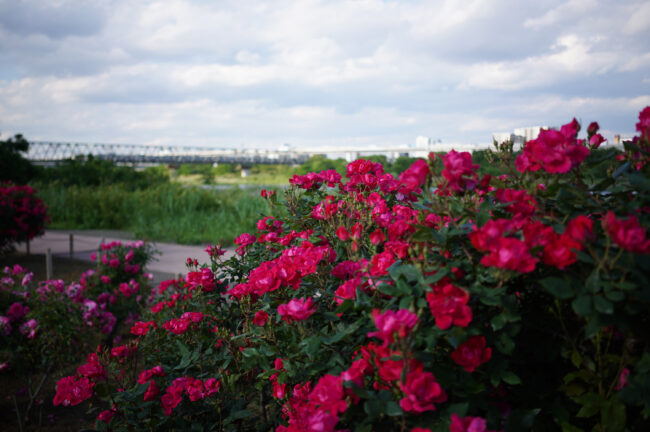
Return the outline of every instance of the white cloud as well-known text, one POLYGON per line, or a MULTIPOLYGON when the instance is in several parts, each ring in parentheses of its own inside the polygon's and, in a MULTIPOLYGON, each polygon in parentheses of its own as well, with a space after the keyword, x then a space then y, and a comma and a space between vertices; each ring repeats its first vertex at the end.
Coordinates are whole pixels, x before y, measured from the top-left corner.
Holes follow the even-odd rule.
POLYGON ((146 143, 273 145, 289 141, 296 145, 395 142, 412 142, 416 135, 471 142, 489 140, 492 131, 540 123, 553 124, 579 114, 603 122, 612 117, 611 130, 628 128, 649 95, 650 48, 647 43, 650 9, 647 2, 589 0, 526 2, 515 0, 428 1, 366 0, 278 0, 273 2, 148 0, 13 2, 0 1, 0 130, 25 133, 29 138, 146 143), (624 115, 631 117, 627 123, 618 123, 624 115))

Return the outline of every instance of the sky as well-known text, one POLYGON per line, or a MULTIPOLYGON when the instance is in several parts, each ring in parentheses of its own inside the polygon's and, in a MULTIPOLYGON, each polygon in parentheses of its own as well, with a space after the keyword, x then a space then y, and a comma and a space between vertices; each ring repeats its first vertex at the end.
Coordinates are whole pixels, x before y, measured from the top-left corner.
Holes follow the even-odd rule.
POLYGON ((575 117, 585 125, 598 120, 605 137, 633 135, 639 111, 650 104, 650 1, 550 0, 474 0, 388 1, 374 0, 166 1, 100 0, 0 0, 0 132, 4 137, 20 132, 29 140, 237 147, 276 148, 286 143, 297 148, 410 144, 420 135, 447 142, 475 144, 491 142, 493 133, 531 126, 560 126, 575 117))

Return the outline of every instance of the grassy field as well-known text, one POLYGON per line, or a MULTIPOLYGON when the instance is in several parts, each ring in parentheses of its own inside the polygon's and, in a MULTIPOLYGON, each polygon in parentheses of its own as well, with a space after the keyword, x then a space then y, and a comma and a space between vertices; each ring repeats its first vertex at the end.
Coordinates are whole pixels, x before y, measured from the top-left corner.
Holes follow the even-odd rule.
MULTIPOLYGON (((56 229, 103 229, 128 231, 139 239, 189 244, 221 243, 225 246, 230 245, 238 234, 255 231, 255 223, 261 216, 269 213, 268 203, 259 196, 262 188, 280 189, 287 186, 292 175, 334 169, 344 175, 347 163, 342 159, 332 160, 322 156, 314 156, 300 166, 280 165, 255 165, 250 168, 250 176, 241 178, 241 167, 233 164, 222 164, 215 166, 208 164, 184 165, 174 168, 158 166, 141 170, 115 165, 110 162, 92 158, 66 161, 56 167, 40 168, 32 184, 48 206, 52 222, 49 227, 56 229)), ((371 156, 371 160, 381 163, 396 176, 411 165, 413 158, 401 157, 389 164, 385 156, 371 156)))
POLYGON ((139 239, 174 242, 184 244, 200 244, 220 242, 228 246, 240 232, 254 230, 254 224, 261 215, 268 213, 268 204, 259 196, 259 189, 206 190, 172 183, 155 185, 147 189, 133 190, 118 184, 92 187, 76 186, 63 187, 57 184, 35 184, 40 196, 50 208, 49 212, 52 218, 51 229, 117 229, 131 232, 139 239))

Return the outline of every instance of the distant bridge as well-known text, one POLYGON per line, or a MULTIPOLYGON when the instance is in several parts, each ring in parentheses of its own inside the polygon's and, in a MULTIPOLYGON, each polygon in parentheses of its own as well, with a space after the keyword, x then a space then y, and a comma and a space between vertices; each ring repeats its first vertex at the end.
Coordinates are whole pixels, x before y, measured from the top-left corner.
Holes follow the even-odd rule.
MULTIPOLYGON (((31 141, 27 158, 36 163, 43 164, 53 164, 64 160, 91 155, 97 159, 108 160, 118 163, 135 165, 150 164, 167 164, 171 165, 201 163, 217 164, 224 163, 236 164, 248 167, 259 164, 302 164, 314 155, 326 155, 330 157, 341 157, 350 162, 360 157, 376 154, 385 154, 390 161, 400 156, 426 157, 430 151, 447 151, 452 147, 448 144, 434 143, 419 145, 366 146, 359 148, 348 148, 334 147, 305 150, 291 149, 285 146, 278 149, 215 148, 154 145, 84 143, 40 141, 31 141)), ((466 145, 458 144, 453 146, 458 150, 473 150, 466 145)))
POLYGON ((309 153, 290 151, 251 149, 214 149, 202 147, 191 147, 152 145, 109 144, 36 141, 31 141, 27 158, 37 163, 48 164, 90 155, 97 159, 106 160, 124 164, 165 164, 228 163, 244 165, 269 164, 302 164, 310 157, 309 153))

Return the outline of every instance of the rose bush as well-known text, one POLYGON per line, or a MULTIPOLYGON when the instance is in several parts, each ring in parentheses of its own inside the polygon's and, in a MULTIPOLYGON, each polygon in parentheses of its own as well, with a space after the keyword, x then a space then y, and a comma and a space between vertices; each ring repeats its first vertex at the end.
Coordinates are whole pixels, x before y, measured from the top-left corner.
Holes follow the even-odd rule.
POLYGON ((4 268, 0 276, 0 375, 19 377, 27 390, 27 399, 8 394, 6 388, 0 389, 0 396, 9 398, 13 396, 15 408, 19 411, 18 418, 21 423, 30 422, 30 413, 42 396, 41 391, 48 377, 80 360, 81 356, 96 344, 98 332, 96 328, 88 325, 90 313, 87 301, 81 297, 81 286, 74 282, 66 286, 62 280, 43 281, 37 284, 33 279, 34 274, 18 265, 4 268))
POLYGON ((97 263, 96 269, 90 270, 83 275, 80 281, 83 290, 84 296, 92 300, 97 311, 97 318, 102 324, 103 330, 109 337, 118 336, 121 324, 125 322, 128 327, 139 317, 141 309, 150 295, 150 281, 153 276, 145 271, 145 267, 154 257, 157 252, 151 244, 140 241, 122 243, 118 241, 100 244, 98 253, 91 254, 91 259, 97 263))
POLYGON ((598 124, 590 125, 586 138, 579 138, 580 125, 574 120, 557 131, 544 131, 517 156, 510 145, 496 145, 495 159, 503 161, 507 173, 499 177, 479 176, 470 154, 453 152, 442 156, 443 172, 435 172, 436 159, 419 160, 397 178, 384 172, 381 164, 361 159, 348 164, 345 179, 331 170, 293 177, 284 201, 267 192, 274 214, 259 221, 256 233, 243 233, 236 242, 238 255, 226 261, 214 252, 209 266, 193 265, 185 278, 161 283, 141 319, 132 326, 133 338, 123 346, 98 350, 75 375, 60 382, 56 400, 69 401, 95 397, 105 402, 96 424, 99 430, 155 430, 396 431, 581 430, 618 431, 647 429, 650 412, 650 362, 647 312, 650 300, 648 241, 650 186, 650 108, 643 110, 637 127, 638 135, 623 151, 599 149, 598 124))
MULTIPOLYGON (((23 377, 29 399, 22 404, 16 399, 15 406, 22 411, 17 418, 26 423, 30 420, 30 412, 40 395, 43 383, 52 375, 59 375, 76 363, 103 338, 110 343, 121 340, 120 330, 129 332, 128 318, 135 320, 146 296, 150 295, 148 274, 144 273, 144 267, 152 257, 153 251, 151 246, 142 242, 130 244, 113 243, 102 245, 105 257, 110 257, 105 263, 101 259, 96 269, 85 272, 79 281, 66 283, 62 280, 35 281, 31 272, 20 266, 6 267, 0 274, 0 373, 23 377), (128 328, 120 327, 122 323, 128 324, 128 328), (117 266, 115 260, 121 260, 117 266)), ((62 387, 70 390, 55 400, 54 404, 73 405, 81 402, 90 391, 89 380, 73 380, 62 381, 62 387)), ((89 378, 98 378, 98 374, 92 373, 89 378)), ((1 391, 2 396, 11 396, 1 391)), ((89 375, 86 367, 84 376, 89 375)))
POLYGON ((9 250, 17 243, 28 241, 44 233, 45 226, 49 221, 49 217, 47 213, 47 207, 40 198, 36 196, 37 191, 33 188, 29 186, 19 186, 9 182, 0 184, 0 253, 9 250))

